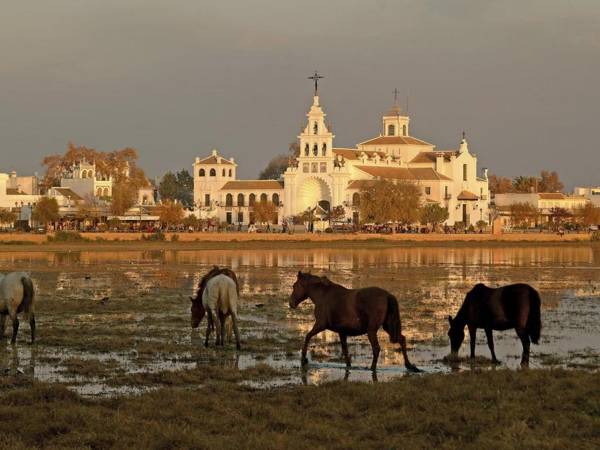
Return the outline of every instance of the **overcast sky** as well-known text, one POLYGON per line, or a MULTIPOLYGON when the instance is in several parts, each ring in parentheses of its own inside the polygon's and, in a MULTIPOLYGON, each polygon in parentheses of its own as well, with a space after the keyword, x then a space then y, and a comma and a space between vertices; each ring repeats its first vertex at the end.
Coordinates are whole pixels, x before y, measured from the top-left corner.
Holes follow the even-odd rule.
POLYGON ((570 188, 575 184, 600 184, 600 2, 596 0, 482 1, 398 1, 305 0, 297 2, 276 0, 248 1, 51 0, 47 1, 0 0, 0 171, 16 170, 24 174, 42 170, 39 163, 45 154, 64 152, 68 141, 106 151, 129 146, 139 150, 141 165, 151 177, 190 166, 195 156, 207 155, 213 147, 237 159, 239 178, 253 178, 273 155, 286 152, 288 144, 296 138, 312 98, 311 72, 317 69, 326 77, 320 85, 321 101, 336 134, 334 146, 352 146, 380 133, 381 114, 392 105, 394 87, 400 90, 403 105, 408 94, 412 135, 435 144, 438 149, 456 148, 464 129, 472 151, 478 154, 480 166, 502 175, 536 174, 541 169, 557 169, 570 188))

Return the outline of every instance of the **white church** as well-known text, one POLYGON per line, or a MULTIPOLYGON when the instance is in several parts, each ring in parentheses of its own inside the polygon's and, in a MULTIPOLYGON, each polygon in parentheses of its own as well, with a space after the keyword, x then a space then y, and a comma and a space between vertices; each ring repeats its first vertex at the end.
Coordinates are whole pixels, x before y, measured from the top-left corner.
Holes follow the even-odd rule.
POLYGON ((356 223, 360 221, 358 206, 361 188, 372 180, 380 179, 412 181, 422 188, 422 202, 436 203, 449 210, 448 226, 458 222, 475 225, 480 220, 489 221, 489 193, 486 169, 478 176, 477 156, 469 150, 464 133, 458 149, 440 151, 432 144, 410 136, 410 116, 403 114, 397 104, 383 116, 381 134, 358 144, 353 148, 334 148, 334 136, 327 124, 315 84, 315 91, 305 127, 299 136, 300 155, 285 172, 281 180, 238 180, 236 176, 237 164, 233 158, 225 158, 215 150, 206 158, 197 157, 193 166, 194 180, 194 201, 201 217, 215 217, 224 222, 236 225, 247 225, 253 222, 252 206, 262 200, 272 201, 278 208, 277 224, 310 209, 318 213, 340 205, 345 209, 347 221, 356 223))

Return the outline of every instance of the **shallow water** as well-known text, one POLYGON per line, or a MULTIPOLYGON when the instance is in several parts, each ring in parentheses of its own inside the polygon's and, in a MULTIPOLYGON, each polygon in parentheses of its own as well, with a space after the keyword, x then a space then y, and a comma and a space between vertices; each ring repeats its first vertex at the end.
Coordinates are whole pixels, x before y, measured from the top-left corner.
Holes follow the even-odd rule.
MULTIPOLYGON (((472 364, 466 359, 450 367, 443 359, 448 353, 447 316, 456 313, 466 292, 479 281, 493 286, 517 282, 529 283, 542 292, 543 327, 540 345, 532 346, 531 367, 580 367, 595 370, 600 366, 600 248, 580 246, 519 246, 514 247, 424 248, 394 248, 386 250, 338 249, 207 251, 156 251, 0 252, 0 272, 23 270, 30 272, 37 286, 39 344, 27 347, 28 326, 22 321, 19 344, 13 349, 7 342, 0 347, 0 373, 65 383, 85 395, 116 395, 139 392, 154 386, 115 386, 106 381, 115 375, 200 368, 215 364, 243 369, 262 363, 290 371, 278 379, 243 381, 251 387, 268 387, 298 383, 319 383, 339 379, 372 381, 369 365, 372 351, 365 337, 348 339, 354 367, 349 373, 345 369, 337 336, 329 331, 313 338, 307 371, 299 370, 299 352, 304 334, 312 327, 312 305, 308 300, 295 311, 287 308, 287 299, 298 270, 322 274, 348 287, 380 286, 392 292, 399 299, 404 333, 409 341, 411 361, 426 372, 494 368, 488 364, 489 353, 483 331, 478 332, 477 360, 472 364), (237 273, 241 284, 241 327, 244 349, 236 355, 230 344, 226 350, 203 349, 201 333, 189 329, 189 299, 202 274, 215 264, 232 267, 237 273), (97 374, 81 373, 68 369, 68 361, 111 362, 97 374)), ((377 379, 383 381, 406 374, 401 356, 380 332, 382 346, 377 379)), ((517 369, 522 349, 514 331, 495 332, 496 354, 505 366, 517 369)), ((468 336, 460 352, 463 357, 468 353, 468 336)))

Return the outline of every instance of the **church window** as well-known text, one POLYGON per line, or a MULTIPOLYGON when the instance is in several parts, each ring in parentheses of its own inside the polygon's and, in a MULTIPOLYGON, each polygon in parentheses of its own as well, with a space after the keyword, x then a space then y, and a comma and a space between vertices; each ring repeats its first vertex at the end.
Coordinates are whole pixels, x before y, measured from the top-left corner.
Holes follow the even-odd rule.
POLYGON ((241 212, 238 212, 237 219, 238 223, 240 224, 244 222, 244 216, 243 212, 239 211, 241 212))
POLYGON ((244 206, 245 199, 243 194, 241 193, 239 193, 237 199, 237 205, 240 206, 244 206))
POLYGON ((226 170, 224 169, 222 169, 222 175, 224 178, 226 174, 226 170))
POLYGON ((266 203, 268 201, 268 197, 266 193, 263 193, 262 195, 261 193, 260 200, 262 203, 266 203))
POLYGON ((210 194, 205 194, 205 206, 210 206, 210 194))
POLYGON ((199 170, 199 175, 200 177, 204 177, 205 175, 205 168, 204 170, 203 168, 199 170))
POLYGON ((388 125, 388 136, 394 136, 395 134, 395 126, 393 124, 389 124, 391 125, 388 125))
POLYGON ((84 179, 87 178, 87 171, 83 170, 85 171, 82 171, 82 175, 80 176, 84 179))
POLYGON ((352 198, 352 202, 353 206, 359 206, 360 204, 360 194, 357 192, 353 194, 352 198))
POLYGON ((406 125, 403 125, 403 136, 406 136, 407 134, 407 129, 406 125))
POLYGON ((226 220, 227 224, 231 225, 232 223, 232 214, 231 212, 227 212, 226 215, 226 220))
POLYGON ((318 133, 318 126, 317 122, 314 122, 313 127, 313 134, 317 135, 318 133))
POLYGON ((311 172, 313 173, 317 173, 318 171, 318 163, 312 163, 311 166, 311 172))
POLYGON ((109 197, 109 191, 108 187, 105 187, 103 192, 104 196, 105 197, 109 197))
POLYGON ((249 206, 254 206, 256 197, 257 196, 253 193, 252 192, 249 196, 249 206))
POLYGON ((427 195, 431 195, 431 187, 425 187, 425 194, 427 195))
POLYGON ((327 147, 326 143, 323 143, 322 148, 322 156, 326 156, 327 148, 327 147))
POLYGON ((314 156, 318 156, 318 145, 315 143, 313 147, 313 152, 314 156))
MULTIPOLYGON (((226 206, 228 207, 232 207, 233 205, 233 197, 230 193, 226 195, 226 206)), ((227 223, 231 223, 230 221, 227 223)))
POLYGON ((303 173, 308 173, 309 171, 309 163, 303 163, 303 173))
POLYGON ((232 177, 232 169, 229 169, 229 174, 228 172, 229 177, 232 177))
POLYGON ((102 197, 102 188, 98 188, 97 191, 97 197, 102 197))
POLYGON ((310 144, 306 143, 305 148, 305 156, 309 156, 309 145, 310 144))
POLYGON ((277 206, 279 206, 279 195, 276 193, 275 192, 272 196, 272 203, 277 206))
POLYGON ((467 176, 467 164, 463 164, 463 181, 467 181, 468 177, 467 176))
POLYGON ((211 177, 217 176, 216 175, 216 171, 213 167, 213 169, 210 169, 210 173, 209 173, 211 177))
POLYGON ((327 172, 327 164, 325 162, 321 162, 320 165, 320 172, 323 173, 327 172))

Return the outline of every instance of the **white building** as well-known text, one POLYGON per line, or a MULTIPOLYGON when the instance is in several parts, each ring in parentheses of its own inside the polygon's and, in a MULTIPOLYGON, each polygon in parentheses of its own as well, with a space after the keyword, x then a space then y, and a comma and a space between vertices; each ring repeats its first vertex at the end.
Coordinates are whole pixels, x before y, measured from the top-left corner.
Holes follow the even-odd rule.
POLYGON ((202 215, 216 217, 228 223, 252 223, 252 204, 262 198, 272 201, 279 206, 278 222, 319 206, 325 210, 340 205, 344 207, 348 220, 358 221, 358 202, 360 189, 371 180, 383 179, 412 181, 421 187, 424 202, 434 202, 449 209, 448 225, 458 222, 473 224, 480 220, 489 221, 488 201, 489 192, 486 172, 481 178, 477 174, 477 156, 470 152, 464 134, 458 150, 437 151, 434 145, 411 136, 409 126, 411 119, 396 106, 382 117, 382 131, 380 135, 360 143, 354 148, 334 148, 334 136, 315 92, 304 129, 299 136, 300 154, 294 163, 284 172, 283 180, 236 180, 236 161, 221 157, 215 149, 209 157, 196 158, 193 168, 194 178, 194 200, 202 215))
POLYGON ((574 196, 582 196, 589 200, 595 207, 600 207, 600 185, 595 187, 575 187, 574 192, 574 196))
POLYGON ((14 187, 15 180, 17 179, 16 174, 12 174, 0 173, 0 208, 20 208, 24 206, 30 206, 36 203, 39 199, 40 195, 28 193, 20 188, 20 186, 14 187))
POLYGON ((60 181, 61 187, 69 188, 78 195, 83 198, 108 198, 112 197, 112 180, 110 176, 104 175, 96 171, 95 163, 90 163, 86 161, 81 161, 73 166, 70 172, 63 175, 60 181))

